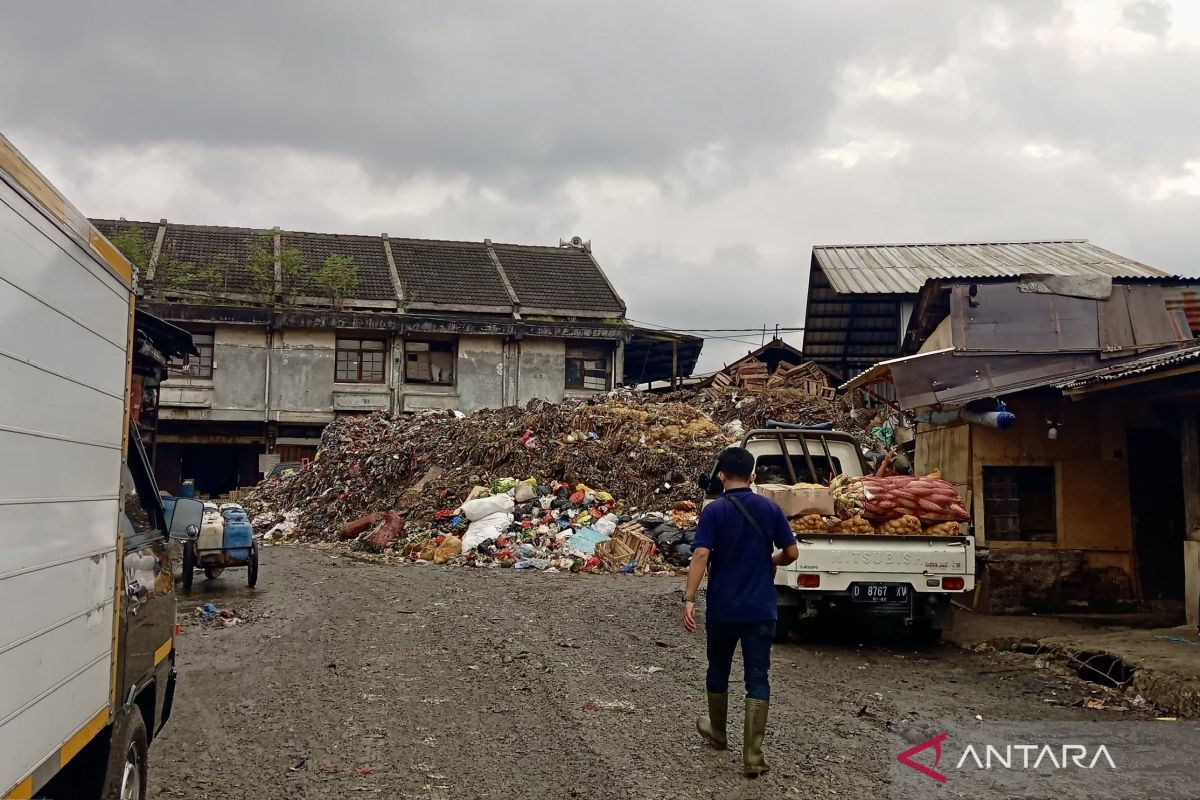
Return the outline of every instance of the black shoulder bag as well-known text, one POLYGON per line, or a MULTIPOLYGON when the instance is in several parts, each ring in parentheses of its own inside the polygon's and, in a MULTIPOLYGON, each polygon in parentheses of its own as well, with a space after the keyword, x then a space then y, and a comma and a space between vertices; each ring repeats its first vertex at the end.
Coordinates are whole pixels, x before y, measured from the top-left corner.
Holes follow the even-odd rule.
POLYGON ((766 545, 768 554, 773 554, 774 548, 772 539, 768 536, 741 501, 733 494, 728 493, 723 495, 732 502, 756 532, 762 539, 766 545))

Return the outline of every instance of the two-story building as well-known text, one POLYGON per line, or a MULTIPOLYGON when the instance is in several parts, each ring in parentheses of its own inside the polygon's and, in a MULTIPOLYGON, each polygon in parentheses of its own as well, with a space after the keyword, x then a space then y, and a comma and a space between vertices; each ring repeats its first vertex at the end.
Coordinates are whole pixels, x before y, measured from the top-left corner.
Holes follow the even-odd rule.
POLYGON ((625 305, 583 240, 549 246, 431 240, 141 222, 98 220, 93 221, 139 268, 146 309, 191 331, 199 355, 174 364, 170 379, 160 387, 158 419, 143 421, 153 448, 160 486, 175 491, 183 479, 194 478, 198 492, 214 495, 256 482, 274 461, 298 461, 314 455, 324 426, 341 414, 435 410, 463 411, 592 396, 623 383, 626 344, 634 342, 662 372, 664 354, 684 354, 665 363, 679 375, 688 374, 698 358, 699 342, 634 330, 625 320, 625 305))

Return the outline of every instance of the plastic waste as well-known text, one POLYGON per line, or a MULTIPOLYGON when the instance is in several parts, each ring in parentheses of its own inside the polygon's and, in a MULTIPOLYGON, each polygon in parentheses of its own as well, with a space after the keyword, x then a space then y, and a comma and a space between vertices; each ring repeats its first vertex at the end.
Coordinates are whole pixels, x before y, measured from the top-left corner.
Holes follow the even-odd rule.
POLYGON ((476 520, 471 523, 462 539, 462 552, 469 552, 475 549, 484 542, 497 539, 508 530, 513 521, 513 514, 501 511, 497 512, 476 520))
POLYGON ((434 552, 433 560, 435 564, 445 564, 454 556, 461 554, 463 547, 463 541, 457 536, 452 535, 444 538, 441 544, 437 546, 434 552))
POLYGON ((507 494, 495 494, 490 496, 467 501, 462 506, 463 515, 472 523, 498 513, 505 513, 511 515, 515 507, 514 497, 507 494))
POLYGON ((608 514, 596 521, 592 526, 596 530, 607 537, 611 537, 615 531, 619 522, 619 518, 614 514, 608 514))

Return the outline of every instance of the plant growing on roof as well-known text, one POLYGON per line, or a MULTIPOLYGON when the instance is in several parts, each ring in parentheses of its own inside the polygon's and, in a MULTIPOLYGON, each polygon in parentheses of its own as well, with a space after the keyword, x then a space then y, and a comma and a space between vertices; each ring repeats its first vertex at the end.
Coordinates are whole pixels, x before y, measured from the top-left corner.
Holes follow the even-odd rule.
MULTIPOLYGON (((252 278, 255 293, 269 298, 274 295, 275 283, 275 241, 273 232, 266 232, 252 245, 246 267, 252 278)), ((307 288, 311 278, 311 273, 300 250, 293 247, 280 249, 279 259, 282 282, 282 294, 289 300, 300 294, 307 288)))
POLYGON ((134 225, 111 237, 110 241, 138 270, 140 274, 144 275, 148 267, 153 247, 153 240, 138 225, 134 225))
MULTIPOLYGON (((155 283, 168 289, 185 290, 194 289, 203 292, 216 292, 224 286, 225 266, 219 263, 209 266, 199 267, 193 263, 177 261, 166 252, 161 251, 155 266, 155 283)), ((138 269, 139 275, 145 275, 148 271, 153 249, 153 239, 139 227, 135 225, 111 237, 110 242, 138 269)))
POLYGON ((353 257, 335 253, 327 257, 323 267, 313 273, 312 283, 330 297, 335 308, 341 309, 346 297, 350 296, 359 288, 358 267, 353 262, 353 257))

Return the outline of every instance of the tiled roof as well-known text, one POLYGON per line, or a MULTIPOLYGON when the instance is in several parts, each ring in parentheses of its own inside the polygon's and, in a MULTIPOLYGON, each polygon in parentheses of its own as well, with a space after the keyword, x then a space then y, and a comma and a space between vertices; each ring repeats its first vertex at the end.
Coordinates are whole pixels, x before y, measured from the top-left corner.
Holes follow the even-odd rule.
MULTIPOLYGON (((258 229, 168 224, 163 243, 160 265, 153 283, 155 287, 185 290, 192 292, 240 293, 246 294, 263 292, 262 278, 255 275, 247 266, 256 246, 273 253, 272 230, 258 229), (164 264, 191 265, 191 269, 174 271, 161 268, 164 264)), ((273 283, 273 273, 267 277, 273 283)))
POLYGON ((121 220, 113 220, 94 219, 90 221, 97 230, 107 238, 111 239, 118 235, 135 227, 153 242, 159 223, 121 220))
POLYGON ((386 257, 383 238, 376 236, 325 234, 281 231, 281 248, 299 250, 308 268, 315 270, 322 268, 331 255, 343 255, 351 258, 357 271, 358 289, 352 294, 356 299, 371 300, 397 300, 386 257))
POLYGON ((830 285, 838 294, 917 294, 928 279, 1013 277, 1025 274, 1036 274, 1149 278, 1170 277, 1165 273, 1081 240, 1062 240, 925 244, 843 245, 815 246, 812 257, 828 278, 830 285))
MULTIPOLYGON (((401 238, 280 231, 281 248, 299 250, 309 269, 320 269, 331 254, 351 256, 358 271, 358 287, 348 301, 398 301, 386 252, 390 247, 401 287, 402 305, 439 305, 493 311, 512 308, 514 293, 521 308, 563 312, 568 316, 622 316, 626 308, 588 253, 578 248, 401 238)), ((272 252, 274 230, 176 224, 167 222, 159 268, 152 279, 143 274, 142 282, 150 293, 169 291, 195 293, 261 295, 263 279, 247 266, 256 245, 272 252), (177 269, 179 264, 191 265, 188 271, 177 269)), ((92 224, 110 238, 137 225, 152 244, 163 223, 94 219, 92 224)))
POLYGON ((512 307, 512 301, 484 243, 448 242, 429 240, 391 239, 390 243, 403 289, 405 303, 433 303, 451 305, 501 306, 512 307))
POLYGON ((523 308, 609 313, 617 317, 625 312, 624 304, 612 289, 589 255, 581 249, 572 247, 542 247, 496 244, 493 248, 523 308))

